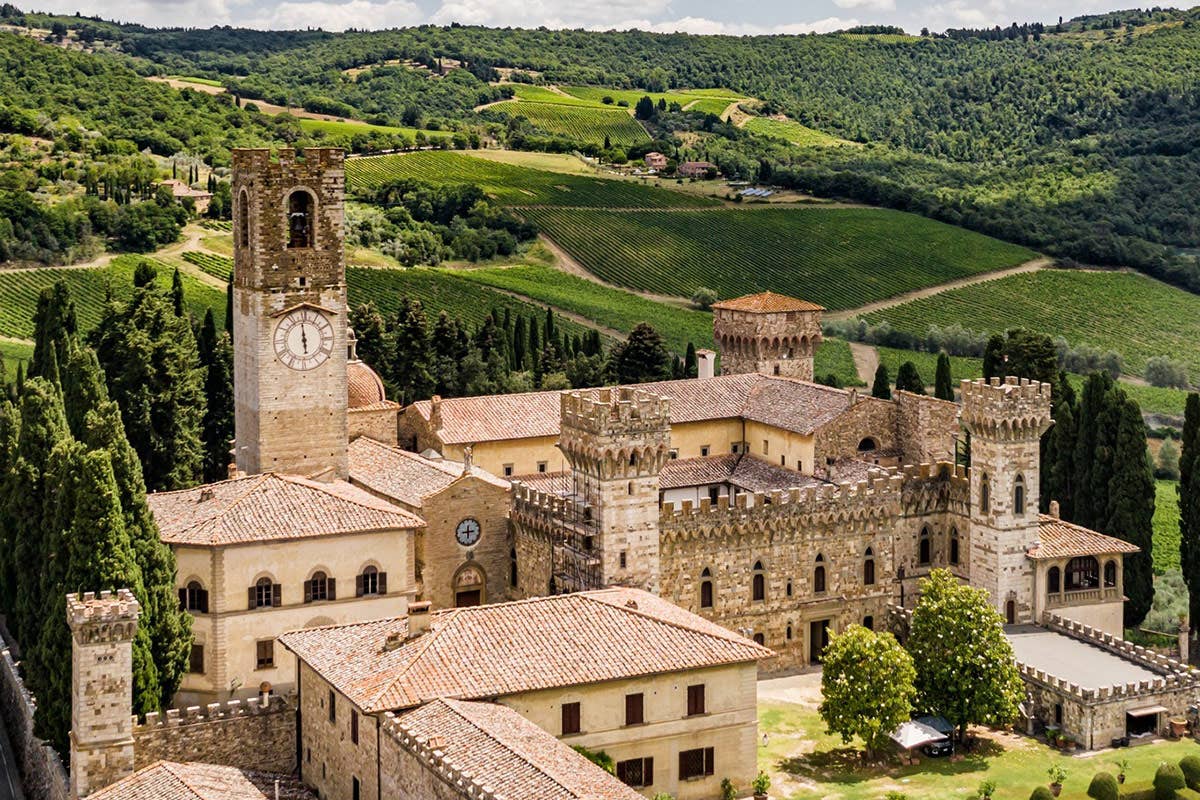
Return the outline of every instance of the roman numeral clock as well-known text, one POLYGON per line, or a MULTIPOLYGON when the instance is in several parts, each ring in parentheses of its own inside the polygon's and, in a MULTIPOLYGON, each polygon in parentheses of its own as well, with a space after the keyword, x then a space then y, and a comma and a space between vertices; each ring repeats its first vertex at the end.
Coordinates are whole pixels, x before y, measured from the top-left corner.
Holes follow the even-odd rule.
POLYGON ((301 307, 285 313, 276 326, 273 337, 274 351, 280 362, 293 370, 304 371, 316 368, 328 360, 333 351, 335 336, 333 325, 329 317, 320 310, 310 307, 301 307))

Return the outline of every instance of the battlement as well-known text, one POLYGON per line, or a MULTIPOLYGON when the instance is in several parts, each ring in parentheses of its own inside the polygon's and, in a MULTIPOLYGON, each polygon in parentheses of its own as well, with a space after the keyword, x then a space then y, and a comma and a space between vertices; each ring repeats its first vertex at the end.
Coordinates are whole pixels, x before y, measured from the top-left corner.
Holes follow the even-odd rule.
POLYGON ((293 148, 283 148, 273 152, 270 148, 235 148, 232 153, 234 171, 245 171, 265 176, 286 177, 297 179, 302 177, 315 178, 321 177, 329 170, 344 168, 344 151, 340 148, 304 148, 299 155, 293 148))
POLYGON ((565 434, 570 428, 599 436, 620 436, 669 429, 670 423, 670 399, 632 387, 615 387, 589 391, 564 392, 561 396, 561 427, 565 434))
POLYGON ((455 764, 442 749, 437 737, 430 737, 423 740, 391 712, 385 712, 383 727, 384 732, 402 748, 447 782, 459 795, 476 800, 501 800, 492 788, 482 784, 468 771, 455 764))
POLYGON ((294 711, 294 705, 287 699, 278 695, 271 695, 265 704, 257 697, 241 700, 236 699, 221 703, 211 703, 205 706, 191 706, 181 709, 169 709, 164 712, 148 712, 143 723, 139 723, 135 714, 133 718, 133 731, 135 735, 151 734, 160 729, 188 725, 208 723, 248 716, 271 714, 294 711))
POLYGON ((961 421, 972 434, 1005 439, 1037 438, 1051 426, 1051 384, 1010 376, 1001 381, 998 377, 990 380, 962 381, 960 385, 962 401, 961 421))
POLYGON ((99 593, 87 592, 81 595, 67 594, 67 616, 69 625, 72 631, 89 624, 107 624, 121 622, 136 622, 140 613, 140 604, 129 589, 119 589, 116 593, 106 590, 99 593))

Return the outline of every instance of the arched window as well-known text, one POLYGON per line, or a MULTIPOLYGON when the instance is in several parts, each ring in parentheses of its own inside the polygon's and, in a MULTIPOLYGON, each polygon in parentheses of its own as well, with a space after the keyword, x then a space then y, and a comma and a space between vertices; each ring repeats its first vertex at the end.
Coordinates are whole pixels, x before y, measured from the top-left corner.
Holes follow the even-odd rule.
POLYGON ((237 218, 238 216, 238 245, 246 248, 249 244, 249 221, 248 192, 244 190, 239 195, 237 218))
POLYGON ((701 573, 700 594, 700 608, 713 608, 713 582, 711 578, 711 572, 709 568, 705 568, 701 573))
POLYGON ((517 587, 518 583, 518 565, 517 552, 515 548, 511 548, 509 556, 510 556, 509 583, 511 587, 517 587))
POLYGON ((1047 577, 1047 594, 1058 594, 1061 590, 1061 575, 1059 567, 1053 566, 1048 570, 1047 577))
POLYGON ((756 561, 753 568, 752 585, 752 601, 765 601, 765 575, 761 561, 756 561))
POLYGON ((379 571, 377 567, 370 565, 363 569, 362 573, 356 578, 356 596, 385 595, 387 591, 386 581, 387 577, 386 573, 379 571))
POLYGON ((259 577, 253 588, 254 594, 252 608, 257 608, 272 607, 275 605, 274 598, 275 594, 274 589, 275 585, 270 577, 259 577))
POLYGON ((960 557, 958 533, 957 528, 952 528, 951 531, 949 547, 949 561, 951 565, 958 565, 960 557))
POLYGON ((313 201, 312 196, 305 190, 296 190, 288 197, 288 248, 307 248, 312 246, 312 210, 313 201))
POLYGON ((1025 504, 1026 492, 1025 481, 1022 475, 1018 474, 1015 479, 1014 484, 1014 493, 1013 502, 1014 514, 1022 516, 1025 512, 1025 504))
POLYGON ((874 585, 876 580, 875 573, 875 565, 872 548, 868 547, 865 552, 863 568, 863 585, 874 585))
POLYGON ((1104 566, 1104 586, 1109 588, 1116 587, 1117 583, 1117 565, 1115 561, 1109 559, 1104 566))
POLYGON ((1069 561, 1066 569, 1065 588, 1070 591, 1096 588, 1100 587, 1100 573, 1099 564, 1096 558, 1091 556, 1081 556, 1073 558, 1069 561))
POLYGON ((756 644, 765 646, 765 637, 763 633, 754 633, 753 640, 756 644))
POLYGON ((874 630, 874 621, 872 615, 868 615, 863 617, 862 627, 863 627, 869 630, 874 630))
POLYGON ((930 534, 927 527, 922 527, 919 538, 918 559, 919 565, 928 565, 931 560, 930 534))
POLYGON ((824 564, 824 559, 822 554, 818 554, 816 558, 816 565, 814 569, 813 584, 813 589, 814 593, 822 593, 826 591, 826 570, 824 564))
POLYGON ((860 452, 867 452, 877 450, 878 448, 876 441, 870 437, 865 437, 859 443, 856 449, 860 452))
POLYGON ((324 571, 315 571, 309 580, 304 582, 304 602, 310 602, 336 599, 335 588, 335 579, 328 577, 324 571))
POLYGON ((786 639, 790 642, 793 638, 793 627, 791 623, 788 623, 786 627, 786 639))
POLYGON ((791 579, 788 579, 786 583, 785 592, 787 597, 793 597, 793 583, 791 579))
POLYGON ((188 583, 185 588, 179 591, 181 603, 185 610, 197 613, 208 613, 208 592, 202 586, 199 581, 193 580, 188 583))
POLYGON ((990 478, 985 471, 981 476, 980 487, 980 511, 983 513, 988 513, 990 509, 990 478))

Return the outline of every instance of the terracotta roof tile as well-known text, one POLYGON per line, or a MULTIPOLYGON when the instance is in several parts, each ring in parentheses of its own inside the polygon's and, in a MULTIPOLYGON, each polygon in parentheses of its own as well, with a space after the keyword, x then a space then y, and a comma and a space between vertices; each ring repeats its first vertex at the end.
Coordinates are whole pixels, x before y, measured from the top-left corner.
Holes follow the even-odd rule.
MULTIPOLYGON (((350 443, 348 450, 350 476, 353 483, 416 508, 421 506, 424 498, 446 488, 463 476, 462 464, 434 461, 401 449, 381 443, 368 437, 359 437, 350 443)), ((507 487, 509 483, 476 468, 471 474, 498 485, 507 487)))
POLYGON ((346 362, 348 401, 348 406, 351 410, 388 402, 382 380, 374 370, 362 361, 357 360, 346 362))
POLYGON ((276 796, 274 787, 279 780, 279 800, 316 800, 316 796, 304 787, 292 776, 240 770, 235 768, 204 763, 158 761, 89 796, 95 800, 273 800, 276 796))
POLYGON ((660 488, 666 489, 722 483, 728 483, 738 488, 752 492, 794 488, 823 483, 819 479, 769 463, 750 455, 725 454, 717 456, 669 460, 660 473, 660 488))
POLYGON ((1140 548, 1123 540, 1103 534, 1049 515, 1039 515, 1039 543, 1028 550, 1028 557, 1036 559, 1060 558, 1087 555, 1122 554, 1139 552, 1140 548))
POLYGON ((716 309, 756 312, 784 312, 797 311, 806 312, 825 311, 823 307, 811 302, 767 291, 761 293, 744 296, 714 303, 712 307, 716 309))
POLYGON ((205 485, 185 490, 152 494, 146 497, 159 528, 162 540, 171 544, 209 545, 213 546, 315 537, 347 533, 422 527, 424 523, 420 518, 343 481, 322 483, 295 476, 265 473, 205 485))
POLYGON ((441 754, 441 762, 466 775, 478 787, 486 786, 504 800, 644 800, 640 794, 510 708, 498 704, 439 699, 397 717, 398 728, 424 745, 434 739, 441 754))
POLYGON ((548 688, 752 661, 771 655, 771 651, 651 594, 636 589, 611 589, 433 612, 430 630, 389 650, 384 646, 390 633, 407 637, 407 617, 288 632, 280 636, 280 641, 366 712, 408 708, 441 697, 480 699, 548 688))

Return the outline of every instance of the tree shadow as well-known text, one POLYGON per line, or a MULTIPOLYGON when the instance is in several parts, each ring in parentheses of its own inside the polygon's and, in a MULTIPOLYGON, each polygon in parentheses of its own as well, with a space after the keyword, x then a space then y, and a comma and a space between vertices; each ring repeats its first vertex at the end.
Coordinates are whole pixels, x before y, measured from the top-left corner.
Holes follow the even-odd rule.
POLYGON ((963 759, 922 757, 921 763, 913 765, 899 765, 894 751, 887 753, 870 762, 866 761, 863 750, 851 747, 839 747, 778 759, 776 766, 781 772, 823 783, 850 785, 880 778, 900 778, 923 774, 954 776, 987 771, 990 759, 1004 754, 1004 747, 992 739, 977 739, 970 743, 970 749, 962 753, 963 759))

